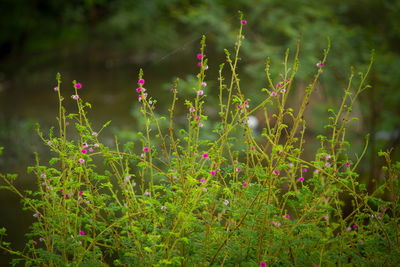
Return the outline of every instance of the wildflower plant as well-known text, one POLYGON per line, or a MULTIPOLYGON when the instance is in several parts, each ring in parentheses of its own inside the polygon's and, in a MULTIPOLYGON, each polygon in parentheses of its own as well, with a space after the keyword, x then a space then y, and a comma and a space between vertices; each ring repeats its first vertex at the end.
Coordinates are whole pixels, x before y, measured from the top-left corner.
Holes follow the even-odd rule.
POLYGON ((307 88, 297 110, 288 106, 288 96, 295 88, 294 78, 299 67, 299 44, 294 56, 293 63, 289 63, 289 50, 285 55, 283 73, 275 80, 270 74, 271 62, 267 60, 265 69, 267 84, 261 91, 262 101, 254 107, 241 85, 238 66, 240 50, 247 21, 240 16, 238 38, 232 53, 225 49, 226 62, 219 66, 218 88, 219 92, 218 121, 213 131, 215 139, 203 139, 202 126, 209 121, 206 112, 207 91, 217 89, 207 86, 208 59, 205 53, 205 36, 196 58, 199 70, 192 98, 185 101, 187 125, 180 129, 174 128, 180 85, 177 79, 171 91, 171 104, 167 118, 153 113, 157 103, 150 88, 145 89, 144 73, 140 70, 136 89, 144 126, 138 133, 140 141, 121 145, 116 137, 114 149, 102 143, 102 131, 108 122, 100 129, 94 129, 87 117, 87 111, 92 106, 84 100, 85 85, 74 81, 72 101, 76 102, 77 113, 69 113, 65 108, 60 73, 54 91, 59 100, 58 125, 45 134, 38 125, 37 132, 54 157, 44 164, 36 154, 36 165, 27 169, 38 179, 38 189, 34 192, 23 192, 14 186, 16 175, 1 175, 5 188, 19 195, 26 210, 31 212, 36 219, 27 235, 28 240, 24 251, 15 251, 7 240, 4 227, 0 232, 2 249, 14 255, 13 264, 53 266, 215 266, 295 266, 366 265, 371 264, 392 266, 400 259, 399 228, 399 180, 400 164, 391 162, 390 151, 381 153, 388 165, 383 169, 383 180, 376 191, 367 193, 366 186, 358 181, 357 167, 365 153, 365 148, 360 155, 350 155, 346 134, 347 125, 353 121, 352 109, 360 93, 367 88, 366 81, 372 62, 364 75, 360 72, 358 86, 353 86, 354 69, 352 71, 339 109, 331 109, 326 133, 317 136, 320 146, 312 161, 303 158, 306 124, 304 113, 323 69, 327 67, 328 45, 316 67, 315 74, 307 88), (265 124, 260 137, 250 128, 248 118, 259 111, 265 114, 265 124), (352 211, 344 213, 345 199, 352 211), (226 69, 230 72, 230 78, 222 77, 226 69))

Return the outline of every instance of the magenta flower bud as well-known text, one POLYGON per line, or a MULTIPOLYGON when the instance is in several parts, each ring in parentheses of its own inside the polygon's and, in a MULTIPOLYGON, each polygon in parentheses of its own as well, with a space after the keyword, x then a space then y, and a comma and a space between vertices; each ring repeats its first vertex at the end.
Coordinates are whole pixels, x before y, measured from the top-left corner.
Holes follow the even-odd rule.
POLYGON ((199 59, 200 61, 203 57, 203 55, 201 54, 197 54, 198 61, 199 59))
POLYGON ((81 89, 82 88, 82 84, 80 83, 76 83, 75 88, 77 89, 81 89))
POLYGON ((79 235, 83 236, 84 234, 85 236, 85 232, 82 230, 80 230, 79 233, 79 235))
POLYGON ((247 24, 247 21, 246 20, 242 20, 241 23, 243 25, 247 24))
POLYGON ((143 85, 145 83, 144 79, 139 79, 138 82, 139 84, 143 85))
POLYGON ((150 151, 149 150, 149 147, 146 146, 146 148, 145 146, 143 150, 146 152, 150 151))

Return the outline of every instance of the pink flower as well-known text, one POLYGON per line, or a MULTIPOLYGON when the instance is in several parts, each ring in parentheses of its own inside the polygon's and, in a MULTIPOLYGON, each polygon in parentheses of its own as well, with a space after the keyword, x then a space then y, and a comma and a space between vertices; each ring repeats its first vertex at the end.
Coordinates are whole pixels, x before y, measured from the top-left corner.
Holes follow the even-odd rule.
POLYGON ((149 196, 150 193, 146 191, 144 194, 145 196, 149 196))
POLYGON ((174 89, 172 88, 171 87, 170 92, 174 92, 174 89))
POLYGON ((301 182, 305 181, 304 180, 304 177, 299 177, 298 181, 299 180, 301 182))
POLYGON ((200 128, 204 126, 203 123, 199 123, 199 126, 200 128))
POLYGON ((225 200, 224 203, 225 205, 229 205, 229 201, 227 200, 225 200))
POLYGON ((247 24, 247 21, 246 20, 242 20, 241 23, 243 25, 247 24))
POLYGON ((205 184, 206 183, 206 179, 202 179, 204 178, 200 179, 200 183, 205 184))
POLYGON ((191 107, 190 109, 189 107, 189 110, 191 113, 195 112, 195 108, 191 107))
POLYGON ((260 267, 266 267, 266 262, 260 262, 260 267))
POLYGON ((346 162, 345 164, 346 166, 350 166, 352 164, 350 162, 346 162))
POLYGON ((281 92, 284 93, 286 92, 286 89, 283 88, 282 90, 281 88, 281 92))
POLYGON ((86 154, 87 152, 87 150, 86 149, 83 149, 82 148, 81 153, 86 154))
POLYGON ((41 178, 46 178, 46 175, 43 171, 41 174, 41 178))
POLYGON ((89 152, 93 152, 95 150, 93 148, 89 148, 89 152))
POLYGON ((50 146, 53 144, 51 143, 53 142, 49 141, 46 143, 50 146))
POLYGON ((198 61, 199 59, 200 61, 203 57, 203 55, 201 54, 197 54, 198 61))
POLYGON ((247 186, 247 182, 244 182, 243 185, 243 187, 246 187, 247 186))
POLYGON ((289 163, 288 167, 289 165, 289 168, 291 168, 293 167, 293 163, 289 163))
POLYGON ((204 153, 202 156, 204 157, 202 158, 208 158, 208 153, 204 153))
POLYGON ((145 83, 144 79, 139 79, 138 82, 139 84, 143 85, 145 83))
POLYGON ((33 244, 36 245, 37 245, 37 241, 33 241, 33 244))
POLYGON ((276 86, 281 87, 282 87, 282 84, 281 83, 277 83, 279 84, 276 86))
POLYGON ((79 161, 82 165, 85 161, 83 158, 80 158, 79 161))
POLYGON ((166 206, 161 206, 161 209, 164 210, 166 209, 166 206))
POLYGON ((207 86, 207 83, 206 82, 202 82, 202 86, 205 87, 207 86))
MULTIPOLYGON (((65 122, 65 125, 68 126, 70 125, 70 122, 66 121, 68 122, 65 122)), ((78 97, 79 99, 79 96, 78 97)))
POLYGON ((80 83, 76 83, 75 88, 77 89, 81 89, 82 88, 82 84, 80 83))
POLYGON ((137 93, 139 93, 143 90, 141 89, 143 88, 139 87, 136 89, 137 93))
POLYGON ((78 100, 79 99, 79 95, 73 95, 72 97, 74 100, 78 100))
POLYGON ((327 154, 329 155, 325 156, 326 161, 327 160, 331 159, 331 155, 327 154))
POLYGON ((88 144, 86 143, 82 143, 83 148, 87 148, 88 146, 88 144))
POLYGON ((80 191, 79 194, 79 196, 83 196, 82 195, 84 191, 80 191))
POLYGON ((275 175, 279 175, 280 172, 277 170, 275 170, 273 171, 275 175))
POLYGON ((393 200, 394 198, 395 200, 395 195, 394 194, 391 196, 393 200))
POLYGON ((216 172, 213 170, 210 172, 213 177, 216 175, 216 172))
POLYGON ((209 70, 207 69, 209 68, 207 64, 204 68, 205 70, 209 70))
POLYGON ((84 234, 85 236, 85 232, 82 230, 80 230, 79 233, 79 235, 83 236, 84 234))
POLYGON ((274 91, 272 91, 270 94, 271 97, 274 97, 278 94, 274 91))
POLYGON ((196 116, 195 120, 196 118, 196 121, 199 121, 200 117, 201 116, 196 116))
POLYGON ((94 147, 99 147, 99 145, 100 144, 96 143, 95 142, 94 147))
POLYGON ((235 170, 237 171, 235 172, 241 172, 243 170, 239 167, 238 166, 235 170))
POLYGON ((284 216, 288 219, 290 219, 290 215, 288 214, 287 214, 284 216))
POLYGON ((58 87, 54 87, 54 91, 58 91, 59 90, 58 87))
POLYGON ((351 231, 351 227, 348 227, 347 230, 350 231, 351 231))
POLYGON ((357 229, 358 226, 355 224, 353 225, 353 229, 357 229))
POLYGON ((245 104, 246 108, 250 108, 249 107, 248 101, 244 101, 244 106, 245 104))
POLYGON ((326 162, 325 165, 326 167, 330 167, 330 163, 328 162, 326 162))
POLYGON ((39 239, 40 242, 43 242, 44 240, 43 236, 42 238, 41 236, 39 239))
POLYGON ((324 64, 323 62, 320 62, 316 64, 317 67, 321 67, 325 65, 324 64))
POLYGON ((65 199, 69 199, 69 196, 67 192, 65 195, 65 199))
POLYGON ((307 168, 304 168, 303 167, 302 172, 307 172, 307 168))
POLYGON ((236 107, 239 109, 241 109, 241 105, 240 104, 236 107))
POLYGON ((150 151, 149 150, 149 147, 146 146, 146 148, 145 146, 143 150, 146 152, 150 151))
POLYGON ((197 65, 200 67, 201 67, 202 63, 200 62, 199 61, 197 65))
POLYGON ((203 90, 199 90, 197 93, 199 96, 200 94, 200 96, 204 94, 203 90))

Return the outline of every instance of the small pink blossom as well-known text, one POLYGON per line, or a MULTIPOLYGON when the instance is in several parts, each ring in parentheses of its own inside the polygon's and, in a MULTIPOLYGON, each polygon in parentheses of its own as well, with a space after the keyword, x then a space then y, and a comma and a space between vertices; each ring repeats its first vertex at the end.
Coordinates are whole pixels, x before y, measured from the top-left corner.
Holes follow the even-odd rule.
POLYGON ((200 120, 200 116, 196 116, 195 118, 197 122, 198 121, 200 120))
POLYGON ((394 198, 395 200, 395 195, 394 194, 391 196, 393 200, 394 198))
POLYGON ((270 94, 271 97, 274 97, 278 94, 274 91, 272 91, 270 94))
POLYGON ((100 144, 96 143, 95 142, 94 147, 99 147, 99 145, 100 144))
POLYGON ((198 61, 199 59, 200 61, 203 57, 203 55, 199 53, 200 54, 197 54, 198 61))
POLYGON ((279 173, 279 170, 275 170, 273 171, 275 175, 279 175, 280 171, 279 173))
POLYGON ((284 93, 286 92, 286 89, 283 88, 282 90, 281 88, 281 92, 284 93))
POLYGON ((43 236, 42 238, 41 236, 39 239, 40 242, 43 242, 44 240, 43 236))
POLYGON ((327 154, 329 155, 325 156, 326 161, 327 160, 331 159, 331 155, 327 154))
POLYGON ((291 168, 293 167, 293 163, 289 163, 288 167, 289 165, 289 168, 291 168))
POLYGON ((213 177, 216 175, 216 172, 213 170, 210 172, 213 177))
POLYGON ((345 164, 346 166, 350 166, 352 164, 350 162, 346 162, 345 164))
POLYGON ((53 144, 51 143, 53 142, 49 141, 46 143, 50 146, 53 144))
POLYGON ((65 195, 65 199, 69 199, 69 196, 67 192, 65 195))
POLYGON ((82 165, 85 161, 83 158, 80 158, 79 161, 82 165))
POLYGON ((323 62, 320 62, 316 63, 317 68, 318 67, 320 67, 324 66, 324 63, 323 62))
POLYGON ((204 153, 202 156, 204 157, 202 158, 208 158, 208 153, 204 153))
POLYGON ((84 234, 85 236, 85 232, 82 230, 80 230, 79 233, 79 235, 83 236, 84 234))
POLYGON ((287 214, 284 216, 288 219, 290 219, 290 215, 288 214, 287 214))
POLYGON ((225 200, 224 203, 225 205, 229 205, 229 201, 227 200, 225 200))
POLYGON ((307 168, 304 168, 303 167, 302 172, 307 172, 307 168))
POLYGON ((139 86, 136 90, 137 93, 140 93, 142 90, 141 86, 140 88, 139 86))
POLYGON ((139 84, 143 85, 145 82, 145 80, 143 79, 139 79, 138 82, 139 84))
POLYGON ((161 206, 161 210, 166 210, 166 206, 162 205, 164 206, 161 206))
POLYGON ((237 171, 235 172, 241 172, 243 170, 239 167, 238 166, 235 170, 237 171))
POLYGON ((246 20, 242 20, 241 23, 243 25, 247 24, 247 21, 246 20))
POLYGON ((197 65, 200 67, 202 66, 202 63, 200 62, 199 61, 197 65))
POLYGON ((54 87, 54 91, 58 92, 57 91, 59 90, 58 87, 54 87))
POLYGON ((202 86, 205 87, 207 86, 207 83, 206 82, 202 82, 202 86))
POLYGON ((352 230, 351 227, 348 227, 347 230, 350 231, 352 230))
POLYGON ((266 262, 262 261, 264 262, 260 262, 260 267, 266 267, 266 262))
POLYGON ((189 107, 189 110, 191 113, 195 112, 195 108, 191 107, 190 109, 189 107))
POLYGON ((41 174, 41 178, 46 178, 46 175, 43 171, 41 174))
POLYGON ((171 87, 170 92, 174 92, 174 89, 172 88, 171 87))
POLYGON ((243 185, 243 187, 247 187, 247 182, 244 182, 243 185))
POLYGON ((281 87, 282 87, 282 84, 281 83, 277 83, 279 84, 276 86, 281 87))
POLYGON ((44 182, 42 182, 42 186, 46 186, 46 183, 44 182))
POLYGON ((204 126, 203 123, 199 123, 199 126, 200 128, 204 126))
POLYGON ((242 108, 240 104, 236 107, 239 109, 241 109, 242 108))
POLYGON ((93 148, 89 148, 89 152, 93 152, 95 150, 93 148))
POLYGON ((77 89, 81 89, 82 88, 82 84, 80 83, 76 83, 75 88, 77 89))
POLYGON ((145 196, 149 196, 150 193, 146 191, 144 194, 145 196))
POLYGON ((79 196, 83 196, 81 195, 85 192, 81 190, 79 193, 79 196))
POLYGON ((328 162, 326 162, 325 165, 326 167, 330 167, 330 163, 328 162))
POLYGON ((200 179, 200 183, 202 183, 204 185, 206 183, 206 179, 202 179, 204 178, 200 179))
POLYGON ((86 149, 83 149, 82 148, 81 153, 86 154, 87 152, 87 150, 86 149))
POLYGON ((36 245, 38 244, 37 241, 33 241, 33 244, 36 245))
MULTIPOLYGON (((65 125, 68 126, 70 125, 70 122, 66 121, 68 122, 65 122, 65 125)), ((79 97, 78 96, 78 98, 79 98, 79 97)))
POLYGON ((209 70, 207 69, 209 68, 207 64, 204 68, 205 70, 209 70))
POLYGON ((88 146, 88 144, 84 142, 85 143, 82 143, 83 148, 87 148, 88 146))
POLYGON ((146 152, 150 151, 149 150, 149 147, 146 146, 146 148, 145 146, 143 150, 146 152))
POLYGON ((353 226, 353 229, 357 229, 358 227, 355 223, 353 226))
POLYGON ((74 100, 78 100, 79 99, 79 95, 73 95, 72 97, 74 100))
POLYGON ((198 92, 197 90, 197 94, 201 96, 202 95, 204 94, 203 90, 199 90, 198 92))
POLYGON ((301 182, 305 181, 304 180, 304 177, 300 177, 297 179, 301 182))
POLYGON ((249 104, 248 101, 244 101, 244 106, 247 108, 249 108, 249 104))

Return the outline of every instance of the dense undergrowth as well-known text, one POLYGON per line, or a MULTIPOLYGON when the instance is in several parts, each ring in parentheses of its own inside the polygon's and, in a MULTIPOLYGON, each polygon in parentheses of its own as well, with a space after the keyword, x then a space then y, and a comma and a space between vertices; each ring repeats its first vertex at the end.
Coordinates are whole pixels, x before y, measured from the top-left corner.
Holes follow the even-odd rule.
POLYGON ((168 116, 161 117, 154 113, 157 102, 150 89, 145 90, 142 70, 139 74, 137 93, 145 126, 139 133, 140 142, 121 145, 116 137, 113 150, 102 143, 102 129, 93 129, 86 115, 89 105, 79 94, 85 87, 74 81, 72 101, 76 101, 77 113, 69 113, 63 106, 65 100, 61 84, 61 75, 57 75, 58 86, 54 89, 59 98, 58 125, 45 134, 38 128, 39 135, 48 147, 53 158, 47 163, 40 162, 37 155, 37 164, 28 170, 38 178, 38 189, 34 192, 22 191, 14 186, 16 175, 0 175, 3 181, 2 188, 13 191, 21 197, 25 209, 31 211, 36 220, 27 235, 29 240, 23 251, 15 251, 7 240, 5 228, 1 229, 1 248, 15 256, 13 262, 36 266, 240 266, 332 266, 336 265, 395 266, 400 258, 399 230, 400 192, 398 178, 400 164, 391 162, 390 151, 380 153, 388 163, 382 170, 384 178, 375 192, 367 192, 366 186, 358 181, 357 167, 365 152, 354 156, 349 153, 350 144, 346 141, 346 127, 357 120, 352 117, 352 108, 360 93, 367 88, 366 81, 372 62, 365 74, 359 73, 359 86, 353 87, 353 69, 340 106, 330 111, 325 134, 306 141, 321 144, 313 160, 305 160, 303 154, 305 139, 306 123, 303 116, 325 64, 329 49, 329 44, 317 66, 315 75, 306 89, 299 107, 291 108, 287 106, 288 95, 295 89, 294 78, 299 66, 298 47, 291 64, 287 51, 284 62, 284 73, 274 79, 270 75, 270 61, 266 61, 267 87, 260 91, 261 104, 254 107, 242 88, 238 74, 239 53, 246 21, 242 20, 233 54, 226 50, 226 63, 220 65, 218 115, 220 120, 213 129, 213 139, 205 139, 203 125, 209 122, 205 111, 208 87, 206 82, 207 62, 204 37, 197 57, 199 68, 196 86, 193 90, 193 98, 185 101, 187 109, 187 125, 180 129, 175 128, 176 108, 180 89, 178 79, 171 91, 171 103, 168 116), (265 114, 265 126, 261 134, 261 141, 255 139, 248 117, 260 110, 265 114), (232 74, 229 78, 222 77, 225 68, 232 74), (344 212, 345 205, 350 205, 350 212, 344 212))

